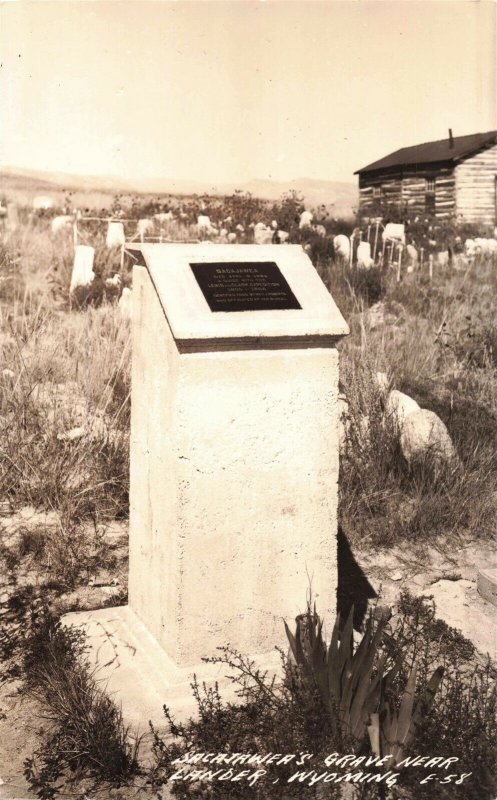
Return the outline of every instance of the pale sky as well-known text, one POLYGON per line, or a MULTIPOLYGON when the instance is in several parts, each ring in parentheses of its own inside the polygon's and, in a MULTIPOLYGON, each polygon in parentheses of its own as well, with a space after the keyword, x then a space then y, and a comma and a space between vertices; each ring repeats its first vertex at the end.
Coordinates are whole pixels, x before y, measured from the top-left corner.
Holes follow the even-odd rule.
POLYGON ((455 136, 497 128, 496 4, 485 0, 344 0, 255 2, 251 0, 148 2, 144 0, 84 2, 21 2, 0 3, 1 70, 0 164, 54 171, 129 178, 162 177, 219 183, 261 178, 284 180, 300 177, 350 181, 354 170, 402 146, 445 137, 450 126, 455 136))

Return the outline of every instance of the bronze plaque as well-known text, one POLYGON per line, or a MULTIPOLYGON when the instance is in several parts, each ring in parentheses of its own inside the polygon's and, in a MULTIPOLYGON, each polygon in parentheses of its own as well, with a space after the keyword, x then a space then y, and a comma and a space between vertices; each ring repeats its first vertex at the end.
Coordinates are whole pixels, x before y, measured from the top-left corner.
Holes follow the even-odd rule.
POLYGON ((284 276, 275 262, 205 262, 201 263, 189 263, 202 292, 212 312, 235 312, 269 310, 279 310, 302 309, 284 276))

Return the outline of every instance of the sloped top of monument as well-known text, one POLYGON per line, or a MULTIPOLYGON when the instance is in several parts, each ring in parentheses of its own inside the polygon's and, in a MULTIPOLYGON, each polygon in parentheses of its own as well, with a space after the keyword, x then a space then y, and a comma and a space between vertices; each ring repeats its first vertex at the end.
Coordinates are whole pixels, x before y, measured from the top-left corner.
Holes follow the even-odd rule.
POLYGON ((338 338, 349 333, 348 326, 308 257, 299 245, 271 245, 165 244, 144 244, 128 247, 148 269, 175 340, 186 344, 208 340, 222 342, 259 339, 317 340, 323 337, 338 338), (136 251, 141 251, 143 258, 136 251))

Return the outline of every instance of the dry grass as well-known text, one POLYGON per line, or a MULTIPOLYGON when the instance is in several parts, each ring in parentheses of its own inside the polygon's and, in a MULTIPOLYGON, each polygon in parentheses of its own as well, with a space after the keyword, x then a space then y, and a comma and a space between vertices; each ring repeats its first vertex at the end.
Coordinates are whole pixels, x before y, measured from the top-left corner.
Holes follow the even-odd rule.
MULTIPOLYGON (((54 297, 47 274, 54 267, 50 260, 56 247, 45 230, 26 227, 9 246, 23 248, 14 269, 4 251, 4 269, 6 280, 0 286, 3 290, 0 317, 0 489, 12 512, 28 505, 51 513, 57 521, 54 525, 27 531, 21 538, 19 558, 32 554, 43 580, 57 581, 64 590, 94 571, 95 565, 112 566, 112 556, 106 550, 102 534, 104 523, 128 516, 130 381, 130 329, 115 305, 106 304, 80 312, 69 310, 67 300, 70 273, 66 275, 65 300, 61 307, 58 291, 54 297)), ((67 256, 63 247, 59 253, 60 260, 67 256)))
POLYGON ((0 400, 2 455, 6 467, 2 476, 2 490, 17 504, 24 502, 50 509, 61 507, 69 491, 76 515, 81 515, 91 502, 90 497, 98 495, 106 503, 95 504, 103 515, 116 513, 126 491, 125 486, 118 487, 127 459, 127 433, 129 425, 129 371, 130 341, 129 326, 114 306, 89 309, 85 314, 47 309, 43 301, 33 305, 29 300, 22 304, 14 303, 10 314, 3 313, 3 336, 0 342, 0 355, 4 368, 2 376, 0 400), (84 429, 84 435, 75 442, 63 438, 75 426, 84 429), (107 474, 112 460, 117 468, 114 476, 107 474))
POLYGON ((37 700, 48 723, 48 734, 43 744, 25 766, 25 774, 38 797, 49 799, 57 794, 62 784, 86 777, 113 783, 125 782, 138 772, 138 753, 140 740, 124 725, 121 711, 113 701, 99 686, 85 658, 83 641, 80 634, 64 627, 43 608, 34 614, 23 644, 23 660, 24 690, 37 700))
MULTIPOLYGON (((332 264, 325 245, 317 255, 319 271, 351 326, 352 335, 341 344, 341 375, 352 413, 351 446, 341 465, 341 518, 351 535, 380 546, 400 539, 429 538, 441 534, 491 536, 497 486, 497 469, 494 458, 497 429, 497 378, 496 273, 494 265, 483 262, 464 272, 438 270, 430 283, 426 274, 414 273, 398 284, 393 276, 377 270, 362 273, 332 264), (424 407, 435 410, 448 426, 464 468, 446 476, 435 475, 429 462, 409 468, 402 457, 394 430, 384 421, 383 402, 372 376, 379 370, 387 372, 391 385, 409 393, 424 407), (372 328, 368 323, 367 307, 380 298, 394 323, 372 328), (361 417, 369 417, 369 437, 361 435, 361 417)), ((14 508, 27 503, 60 513, 65 538, 77 539, 75 529, 82 520, 102 521, 127 515, 128 469, 130 330, 114 304, 104 300, 101 307, 70 311, 68 293, 73 248, 69 234, 51 235, 48 219, 24 222, 2 251, 0 294, 0 356, 7 372, 0 376, 0 436, 3 470, 0 485, 14 508), (84 428, 83 436, 72 440, 61 437, 75 428, 84 428)), ((119 268, 119 256, 106 251, 101 228, 84 228, 96 247, 96 270, 102 281, 119 268)), ((168 231, 172 237, 186 233, 184 227, 168 231)))
POLYGON ((341 375, 352 413, 351 445, 341 463, 341 519, 354 540, 388 546, 406 539, 433 540, 442 535, 476 537, 495 536, 495 512, 497 500, 497 464, 495 457, 497 438, 497 369, 495 343, 497 334, 496 272, 489 264, 481 263, 478 270, 463 272, 442 271, 430 285, 414 275, 398 285, 391 276, 382 282, 384 310, 392 315, 392 324, 369 327, 366 305, 338 271, 330 276, 331 289, 341 296, 346 315, 351 323, 352 335, 341 344, 341 375), (435 411, 446 424, 462 463, 462 468, 439 475, 428 457, 423 463, 409 466, 402 457, 396 432, 385 419, 383 401, 375 380, 376 371, 386 372, 391 386, 409 394, 423 407, 435 411), (364 414, 369 417, 369 437, 361 435, 360 421, 364 414))
MULTIPOLYGON (((497 491, 497 377, 496 272, 483 262, 467 273, 437 272, 432 283, 418 273, 397 284, 391 276, 374 270, 366 275, 335 266, 330 259, 328 244, 315 240, 313 253, 322 275, 351 327, 352 335, 341 344, 341 376, 351 409, 350 446, 342 459, 340 482, 340 517, 350 540, 381 548, 404 541, 451 540, 455 537, 488 537, 494 535, 497 491), (373 377, 378 370, 387 372, 391 385, 410 393, 421 405, 437 412, 446 423, 461 459, 461 468, 441 473, 429 459, 410 467, 399 450, 397 431, 384 415, 384 400, 373 377), (373 327, 368 323, 367 306, 381 298, 394 323, 373 327), (368 417, 367 435, 362 418, 368 417)), ((101 532, 108 521, 127 517, 130 403, 130 329, 114 304, 99 293, 100 306, 70 310, 68 292, 72 259, 72 238, 50 235, 48 220, 25 221, 0 251, 0 492, 13 512, 28 505, 49 512, 51 523, 19 530, 16 547, 8 549, 9 569, 13 574, 21 561, 32 568, 43 593, 49 588, 59 594, 81 583, 98 567, 113 567, 113 556, 101 532)), ((44 792, 64 778, 59 767, 126 779, 136 770, 136 760, 118 711, 95 686, 79 652, 52 623, 33 632, 23 667, 31 687, 52 718, 55 735, 27 768, 34 787, 44 792)), ((15 660, 18 632, 38 591, 26 582, 7 603, 12 618, 8 636, 0 639, 0 653, 15 660)), ((96 238, 96 264, 100 282, 119 268, 119 258, 105 250, 101 231, 87 231, 96 238)), ((255 211, 250 205, 243 205, 244 214, 255 211)), ((180 235, 180 229, 170 228, 171 236, 180 235)))

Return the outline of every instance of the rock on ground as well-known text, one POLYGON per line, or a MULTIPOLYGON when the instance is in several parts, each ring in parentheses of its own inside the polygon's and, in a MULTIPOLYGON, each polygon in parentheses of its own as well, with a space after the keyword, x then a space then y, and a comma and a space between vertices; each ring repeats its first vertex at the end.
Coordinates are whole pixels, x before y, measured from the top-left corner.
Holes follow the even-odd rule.
MULTIPOLYGON (((386 305, 382 300, 373 305, 362 314, 363 321, 366 327, 371 331, 388 326, 395 325, 398 321, 398 316, 388 310, 386 305)), ((400 305, 398 310, 401 310, 400 305)))
POLYGON ((449 462, 456 459, 457 455, 449 433, 444 423, 434 412, 426 409, 419 409, 413 411, 406 416, 403 422, 400 439, 400 443, 403 455, 409 463, 418 458, 429 455, 443 462, 449 462))
POLYGON ((402 427, 407 417, 412 413, 420 410, 420 407, 416 401, 406 394, 395 389, 388 394, 385 406, 385 412, 387 416, 394 420, 398 427, 402 427))

